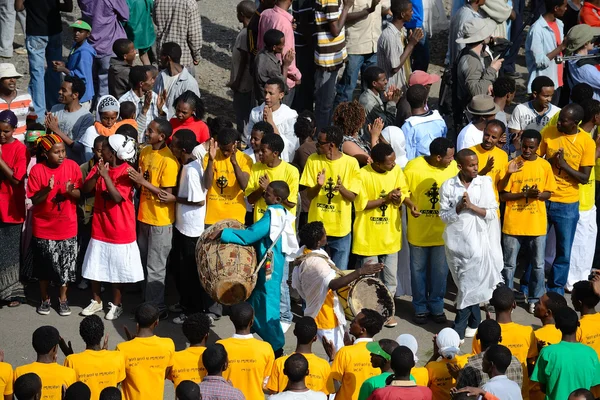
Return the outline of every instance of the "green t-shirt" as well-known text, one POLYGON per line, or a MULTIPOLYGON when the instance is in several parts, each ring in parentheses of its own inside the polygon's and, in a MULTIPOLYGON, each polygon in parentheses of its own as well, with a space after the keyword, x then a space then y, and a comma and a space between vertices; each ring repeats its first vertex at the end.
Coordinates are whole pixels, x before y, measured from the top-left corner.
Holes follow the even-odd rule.
POLYGON ((600 384, 600 364, 596 352, 589 346, 579 343, 574 343, 561 341, 560 343, 544 347, 541 351, 533 372, 530 379, 546 386, 546 400, 555 399, 567 399, 572 391, 581 388, 590 389, 592 386, 600 384))
MULTIPOLYGON (((385 372, 381 374, 370 378, 364 381, 360 389, 358 400, 367 400, 370 395, 377 389, 386 387, 386 381, 388 377, 393 374, 390 372, 385 372)), ((410 379, 416 383, 415 379, 411 374, 410 379)))

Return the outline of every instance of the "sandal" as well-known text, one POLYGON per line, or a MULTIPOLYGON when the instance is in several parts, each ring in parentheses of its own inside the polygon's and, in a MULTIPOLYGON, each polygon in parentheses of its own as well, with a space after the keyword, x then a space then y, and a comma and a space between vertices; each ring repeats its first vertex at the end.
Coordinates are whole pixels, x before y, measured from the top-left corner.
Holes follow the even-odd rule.
POLYGON ((8 306, 10 308, 12 308, 20 306, 22 304, 26 303, 26 298, 20 297, 14 297, 9 301, 8 306))

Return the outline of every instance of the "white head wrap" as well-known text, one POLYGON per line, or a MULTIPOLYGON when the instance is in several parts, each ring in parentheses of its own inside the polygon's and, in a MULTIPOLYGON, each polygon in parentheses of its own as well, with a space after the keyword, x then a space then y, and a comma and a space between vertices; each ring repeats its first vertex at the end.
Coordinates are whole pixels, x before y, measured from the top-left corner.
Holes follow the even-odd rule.
POLYGON ((448 359, 452 359, 459 353, 460 339, 459 335, 454 329, 450 328, 443 328, 437 336, 436 341, 439 350, 439 354, 444 358, 448 359))
POLYGON ((405 346, 407 347, 413 352, 415 364, 419 360, 417 356, 418 348, 418 343, 416 339, 413 335, 409 334, 402 334, 396 338, 396 342, 401 346, 405 346))
POLYGON ((408 161, 406 151, 406 143, 405 136, 403 132, 399 127, 393 126, 388 126, 382 130, 381 134, 385 140, 390 144, 393 149, 396 156, 396 164, 400 166, 400 168, 404 168, 408 161))
POLYGON ((130 162, 135 161, 137 146, 136 142, 133 139, 120 134, 114 134, 108 138, 109 145, 114 152, 115 150, 117 158, 123 161, 130 162))
POLYGON ((96 110, 96 121, 100 121, 100 112, 117 112, 117 118, 119 117, 120 107, 118 100, 114 97, 110 95, 105 95, 100 98, 97 105, 96 110))

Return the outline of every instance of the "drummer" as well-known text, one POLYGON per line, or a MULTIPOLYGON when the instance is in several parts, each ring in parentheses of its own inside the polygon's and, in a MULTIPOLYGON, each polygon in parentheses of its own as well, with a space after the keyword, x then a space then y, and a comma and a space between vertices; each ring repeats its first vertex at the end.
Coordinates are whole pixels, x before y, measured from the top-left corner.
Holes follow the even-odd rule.
POLYGON ((210 238, 215 239, 220 236, 223 243, 231 243, 241 245, 254 245, 257 251, 258 260, 262 260, 267 252, 272 251, 272 260, 266 262, 259 270, 255 288, 247 301, 251 304, 255 311, 254 322, 252 329, 265 341, 272 345, 276 357, 283 355, 283 348, 285 341, 284 333, 280 321, 280 308, 281 286, 283 275, 283 269, 286 256, 294 254, 298 251, 298 245, 293 225, 295 216, 285 209, 281 202, 289 198, 290 190, 288 185, 283 181, 273 181, 268 186, 263 195, 267 206, 267 211, 262 218, 246 229, 235 229, 229 228, 215 231, 210 238))
POLYGON ((376 274, 383 270, 383 264, 366 264, 346 275, 336 278, 336 267, 326 252, 322 249, 327 243, 327 235, 323 223, 319 221, 314 221, 303 226, 299 233, 300 242, 304 245, 297 254, 301 255, 292 263, 296 266, 292 275, 292 287, 297 290, 306 303, 304 315, 315 318, 318 328, 317 335, 319 339, 333 342, 335 353, 344 346, 344 329, 346 322, 343 309, 335 291, 344 287, 363 276, 376 274))

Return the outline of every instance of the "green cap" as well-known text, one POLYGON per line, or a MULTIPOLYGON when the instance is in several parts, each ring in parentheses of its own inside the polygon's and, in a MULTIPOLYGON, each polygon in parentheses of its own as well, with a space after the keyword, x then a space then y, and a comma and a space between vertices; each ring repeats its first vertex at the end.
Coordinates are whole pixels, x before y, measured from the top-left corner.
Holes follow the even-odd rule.
POLYGON ((383 358, 387 361, 391 361, 391 355, 384 351, 378 342, 374 341, 372 342, 367 343, 366 348, 371 352, 369 353, 375 354, 382 357, 383 358))
POLYGON ((82 20, 78 20, 69 26, 72 28, 74 28, 86 30, 91 32, 92 29, 90 25, 84 21, 82 20))
POLYGON ((46 135, 46 131, 42 130, 27 130, 25 136, 25 141, 28 142, 35 142, 41 137, 46 135))

